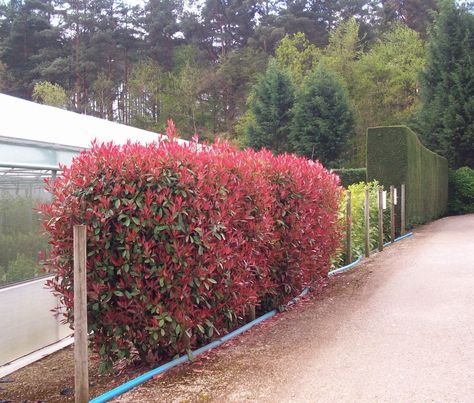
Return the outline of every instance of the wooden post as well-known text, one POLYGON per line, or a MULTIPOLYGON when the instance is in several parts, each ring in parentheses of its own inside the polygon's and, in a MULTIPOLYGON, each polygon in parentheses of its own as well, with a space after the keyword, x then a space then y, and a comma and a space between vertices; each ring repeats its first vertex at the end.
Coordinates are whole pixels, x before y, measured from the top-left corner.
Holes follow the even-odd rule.
POLYGON ((346 264, 352 263, 352 203, 351 192, 347 190, 346 211, 346 264))
POLYGON ((378 249, 379 251, 383 251, 383 246, 384 242, 383 237, 383 187, 379 186, 378 191, 378 232, 379 230, 378 249))
POLYGON ((190 337, 188 333, 188 329, 185 329, 183 333, 182 334, 183 342, 185 346, 186 350, 190 350, 191 346, 191 341, 190 337))
POLYGON ((250 321, 252 321, 256 319, 256 315, 255 306, 254 304, 250 304, 249 311, 249 317, 250 321))
POLYGON ((405 188, 405 184, 401 184, 401 201, 400 199, 401 207, 400 205, 401 211, 401 226, 400 230, 401 234, 399 235, 404 235, 406 230, 405 228, 406 226, 406 221, 405 214, 406 214, 405 210, 406 196, 405 192, 406 192, 405 188))
POLYGON ((87 403, 89 399, 88 364, 87 302, 86 265, 87 258, 86 237, 86 226, 82 225, 75 225, 73 229, 74 267, 74 348, 75 370, 75 403, 87 403))
POLYGON ((391 243, 394 243, 395 239, 395 208, 394 193, 395 195, 394 189, 394 185, 390 186, 390 215, 391 235, 391 243))
POLYGON ((370 256, 370 245, 369 241, 370 231, 370 205, 369 194, 369 190, 367 187, 365 190, 365 206, 364 211, 365 233, 365 238, 364 242, 365 248, 365 256, 368 257, 370 256))

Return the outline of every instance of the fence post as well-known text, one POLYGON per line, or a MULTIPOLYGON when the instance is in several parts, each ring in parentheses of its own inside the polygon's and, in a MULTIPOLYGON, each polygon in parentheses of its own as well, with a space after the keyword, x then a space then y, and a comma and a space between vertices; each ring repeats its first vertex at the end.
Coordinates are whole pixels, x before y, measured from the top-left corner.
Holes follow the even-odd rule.
POLYGON ((82 225, 74 225, 73 231, 74 269, 74 347, 75 369, 75 403, 87 403, 89 399, 88 364, 87 303, 86 266, 87 257, 86 234, 86 226, 82 225))
POLYGON ((394 189, 394 185, 390 186, 390 215, 391 235, 391 242, 392 244, 395 240, 395 208, 394 193, 395 195, 394 189))
POLYGON ((250 321, 254 321, 256 319, 256 315, 255 306, 254 304, 250 304, 249 311, 249 319, 250 321))
POLYGON ((369 194, 369 190, 367 187, 365 190, 365 206, 364 211, 365 233, 365 256, 368 257, 370 256, 370 246, 369 242, 370 230, 370 205, 369 194))
POLYGON ((347 190, 346 209, 346 264, 350 264, 352 261, 352 201, 351 192, 347 190))
POLYGON ((190 337, 188 333, 188 329, 182 329, 184 330, 182 334, 183 341, 185 348, 187 351, 190 350, 191 346, 191 341, 190 337))
POLYGON ((405 228, 406 224, 406 220, 405 215, 406 214, 405 209, 406 208, 405 203, 406 203, 405 184, 401 184, 401 201, 400 199, 401 207, 401 228, 400 230, 401 234, 399 235, 404 235, 406 230, 405 228))
POLYGON ((379 185, 378 190, 378 232, 379 230, 378 239, 378 251, 383 251, 383 220, 383 187, 379 185))

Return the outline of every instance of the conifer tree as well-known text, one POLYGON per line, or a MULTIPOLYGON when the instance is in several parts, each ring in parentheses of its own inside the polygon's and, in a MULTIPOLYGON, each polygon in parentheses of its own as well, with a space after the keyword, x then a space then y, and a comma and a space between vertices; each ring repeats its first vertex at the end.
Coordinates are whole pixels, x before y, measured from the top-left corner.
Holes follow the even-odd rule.
POLYGON ((329 167, 336 167, 340 161, 348 139, 354 125, 353 116, 348 103, 346 92, 336 76, 323 65, 319 65, 317 69, 307 77, 295 102, 294 113, 291 134, 291 142, 295 153, 320 162, 329 167))
POLYGON ((294 100, 294 92, 293 85, 289 76, 279 68, 275 60, 271 60, 267 69, 266 73, 262 78, 254 87, 253 93, 250 97, 249 103, 250 109, 254 117, 251 124, 247 128, 248 145, 253 148, 258 150, 264 147, 276 153, 286 152, 290 150, 290 146, 288 141, 288 137, 291 125, 292 111, 294 100))
POLYGON ((457 6, 453 0, 445 0, 440 5, 440 12, 431 33, 428 48, 426 69, 421 74, 422 106, 419 116, 419 125, 426 144, 433 150, 441 154, 447 158, 451 167, 455 168, 466 165, 474 167, 474 57, 474 16, 467 9, 457 6))

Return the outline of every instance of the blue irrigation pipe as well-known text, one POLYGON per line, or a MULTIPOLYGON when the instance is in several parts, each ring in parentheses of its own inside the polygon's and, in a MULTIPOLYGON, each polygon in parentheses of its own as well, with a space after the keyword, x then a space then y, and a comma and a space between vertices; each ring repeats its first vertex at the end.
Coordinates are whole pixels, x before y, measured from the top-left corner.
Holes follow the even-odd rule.
MULTIPOLYGON (((350 264, 340 268, 334 270, 329 272, 327 276, 332 276, 350 269, 356 266, 361 262, 362 258, 362 256, 358 256, 360 257, 355 261, 350 264)), ((413 235, 413 233, 411 232, 406 234, 395 239, 394 242, 397 242, 402 240, 413 235)), ((392 244, 392 242, 388 242, 384 244, 384 247, 388 246, 392 244)))
MULTIPOLYGON (((163 365, 145 373, 99 396, 91 400, 90 403, 104 403, 120 395, 141 384, 157 375, 161 374, 178 365, 189 361, 189 357, 185 355, 171 361, 163 365)), ((207 345, 196 350, 191 353, 192 357, 198 356, 214 348, 239 335, 257 324, 262 322, 270 318, 276 314, 278 310, 273 310, 256 319, 228 334, 214 341, 207 345)))
POLYGON ((332 276, 339 273, 343 272, 352 268, 358 265, 362 259, 362 256, 359 256, 357 260, 353 262, 348 265, 342 267, 331 271, 328 274, 328 276, 332 276))
MULTIPOLYGON (((410 232, 395 239, 394 242, 397 242, 413 235, 413 234, 414 233, 410 232)), ((393 242, 388 242, 383 245, 385 246, 383 247, 388 246, 393 242)))
MULTIPOLYGON (((154 377, 176 366, 189 361, 189 356, 185 355, 171 361, 145 373, 91 400, 89 403, 104 403, 124 393, 154 377)), ((265 314, 228 334, 192 352, 190 356, 196 357, 210 350, 219 346, 224 343, 248 330, 254 326, 276 315, 278 311, 275 309, 265 314)), ((352 268, 358 265, 362 259, 361 255, 356 261, 350 264, 327 273, 329 277, 352 268)), ((306 287, 301 294, 289 302, 286 306, 290 306, 308 293, 310 288, 306 287)), ((395 239, 395 243, 414 234, 412 232, 395 239)))

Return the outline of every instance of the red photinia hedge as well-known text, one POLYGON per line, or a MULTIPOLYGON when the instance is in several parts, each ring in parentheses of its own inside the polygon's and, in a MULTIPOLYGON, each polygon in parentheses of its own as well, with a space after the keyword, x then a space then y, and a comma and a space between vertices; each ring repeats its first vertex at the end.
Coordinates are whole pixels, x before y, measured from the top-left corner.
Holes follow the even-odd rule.
MULTIPOLYGON (((329 269, 330 259, 339 243, 337 212, 340 190, 338 177, 324 169, 321 164, 291 155, 274 156, 270 152, 238 151, 226 144, 218 143, 204 148, 194 143, 183 145, 174 140, 145 145, 131 143, 121 146, 110 144, 94 144, 89 152, 80 154, 49 187, 54 196, 51 204, 42 206, 46 229, 50 236, 51 251, 47 264, 55 269, 57 275, 49 284, 62 300, 67 321, 72 322, 73 288, 72 227, 76 224, 86 224, 88 237, 88 312, 93 344, 107 368, 117 359, 139 355, 142 359, 155 362, 182 353, 229 331, 245 321, 246 310, 252 303, 261 311, 286 303, 307 285, 323 281, 329 269)), ((175 136, 174 127, 169 125, 168 136, 175 136)))

